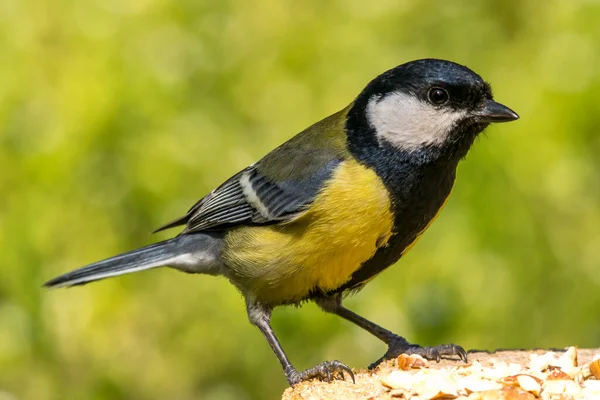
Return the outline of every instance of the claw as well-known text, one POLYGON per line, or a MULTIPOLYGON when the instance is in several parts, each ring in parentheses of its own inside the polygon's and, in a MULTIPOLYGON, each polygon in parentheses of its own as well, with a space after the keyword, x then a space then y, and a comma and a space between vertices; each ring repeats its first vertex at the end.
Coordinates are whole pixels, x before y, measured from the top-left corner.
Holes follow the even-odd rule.
POLYGON ((459 346, 459 348, 457 351, 460 358, 464 363, 468 363, 468 354, 463 348, 459 346))
POLYGON ((349 367, 342 363, 338 361, 334 361, 335 362, 332 362, 333 366, 338 370, 341 377, 341 380, 345 380, 345 378, 344 371, 348 373, 354 384, 355 382, 355 377, 353 372, 349 367))
POLYGON ((350 368, 344 364, 336 360, 334 361, 326 361, 312 368, 306 370, 299 373, 297 377, 287 379, 292 385, 299 382, 315 378, 329 382, 333 379, 345 380, 344 372, 348 373, 352 379, 353 383, 355 383, 355 378, 354 374, 350 368))
POLYGON ((460 360, 466 363, 467 361, 467 352, 460 346, 453 344, 446 344, 435 347, 439 353, 443 356, 459 356, 460 360))
POLYGON ((343 371, 346 371, 352 380, 353 384, 355 384, 355 376, 352 370, 348 367, 344 365, 342 365, 343 370, 342 371, 342 376, 345 381, 345 377, 343 375, 343 371))
POLYGON ((388 350, 383 357, 370 365, 368 369, 373 369, 383 361, 389 359, 396 357, 402 353, 409 354, 416 354, 430 360, 434 360, 439 363, 442 357, 454 356, 458 356, 460 360, 466 363, 467 361, 467 352, 460 346, 453 344, 448 344, 432 347, 424 347, 408 343, 405 339, 399 336, 393 336, 388 343, 388 350))

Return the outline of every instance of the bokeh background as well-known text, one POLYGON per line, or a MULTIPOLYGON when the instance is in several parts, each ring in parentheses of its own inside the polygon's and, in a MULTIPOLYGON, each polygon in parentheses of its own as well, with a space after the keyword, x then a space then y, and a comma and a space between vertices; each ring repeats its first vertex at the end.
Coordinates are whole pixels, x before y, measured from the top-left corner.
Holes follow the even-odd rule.
MULTIPOLYGON (((377 74, 400 63, 423 57, 447 58, 470 66, 492 83, 497 99, 520 113, 520 121, 490 128, 460 167, 455 191, 441 216, 407 256, 346 303, 350 308, 420 344, 456 342, 468 348, 599 347, 600 339, 600 2, 592 0, 427 1, 393 0, 282 1, 278 0, 125 0, 1 0, 0 9, 0 399, 276 399, 287 385, 280 367, 259 332, 248 323, 240 295, 223 279, 155 270, 68 290, 46 291, 40 287, 45 280, 73 268, 174 234, 149 235, 150 230, 178 216, 216 185, 307 126, 345 106, 377 74)), ((303 369, 329 358, 362 368, 385 352, 384 345, 352 325, 309 306, 276 310, 272 325, 297 368, 303 369)))

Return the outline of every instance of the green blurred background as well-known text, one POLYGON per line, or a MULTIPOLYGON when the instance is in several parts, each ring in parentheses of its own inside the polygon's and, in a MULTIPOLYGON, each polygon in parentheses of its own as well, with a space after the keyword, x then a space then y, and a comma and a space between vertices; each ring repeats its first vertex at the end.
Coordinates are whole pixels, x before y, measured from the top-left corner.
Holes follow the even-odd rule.
MULTIPOLYGON (((600 23, 600 3, 596 0, 425 1, 395 0, 282 1, 50 0, 1 0, 0 15, 0 399, 276 399, 287 385, 280 367, 259 332, 248 323, 240 294, 223 279, 156 270, 68 290, 46 291, 39 286, 46 280, 72 268, 167 237, 175 231, 149 236, 149 231, 181 214, 216 185, 308 125, 344 107, 374 76, 400 63, 423 57, 445 58, 468 65, 492 83, 497 99, 520 113, 520 121, 490 128, 460 167, 455 191, 441 216, 409 255, 346 302, 350 308, 422 345, 454 341, 468 348, 600 346, 600 23)), ((329 358, 362 368, 385 352, 384 345, 355 327, 308 304, 301 309, 288 308, 275 311, 272 325, 299 370, 329 358)))

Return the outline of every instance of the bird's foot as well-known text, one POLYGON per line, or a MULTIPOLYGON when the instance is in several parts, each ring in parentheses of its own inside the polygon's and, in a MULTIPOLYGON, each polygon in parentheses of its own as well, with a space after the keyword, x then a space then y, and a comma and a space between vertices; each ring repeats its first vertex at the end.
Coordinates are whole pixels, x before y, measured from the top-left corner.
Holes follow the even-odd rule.
POLYGON ((414 354, 419 355, 426 359, 440 362, 442 357, 449 357, 458 356, 462 361, 467 362, 467 352, 460 346, 453 344, 445 344, 431 347, 418 345, 410 343, 400 336, 394 335, 388 343, 388 349, 384 356, 373 363, 367 368, 372 369, 376 367, 383 361, 397 357, 401 354, 414 354))
POLYGON ((319 364, 312 368, 299 372, 297 370, 293 369, 286 371, 286 376, 290 385, 292 386, 302 381, 310 380, 315 378, 320 380, 329 382, 333 379, 345 380, 344 371, 351 377, 353 383, 355 383, 355 376, 351 369, 346 365, 336 360, 333 361, 326 361, 319 364))

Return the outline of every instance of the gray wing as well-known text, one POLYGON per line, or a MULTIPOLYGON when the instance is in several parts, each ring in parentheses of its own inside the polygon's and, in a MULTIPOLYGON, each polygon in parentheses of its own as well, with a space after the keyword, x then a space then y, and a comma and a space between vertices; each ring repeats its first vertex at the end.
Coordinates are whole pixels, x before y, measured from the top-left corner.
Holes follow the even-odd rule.
POLYGON ((256 166, 251 166, 236 174, 198 202, 182 217, 156 230, 155 232, 183 224, 187 225, 182 234, 207 230, 218 230, 238 225, 251 224, 255 225, 266 224, 292 219, 308 207, 317 195, 323 184, 331 175, 341 160, 335 159, 321 165, 319 169, 304 178, 292 177, 285 180, 278 180, 270 179, 256 166))

